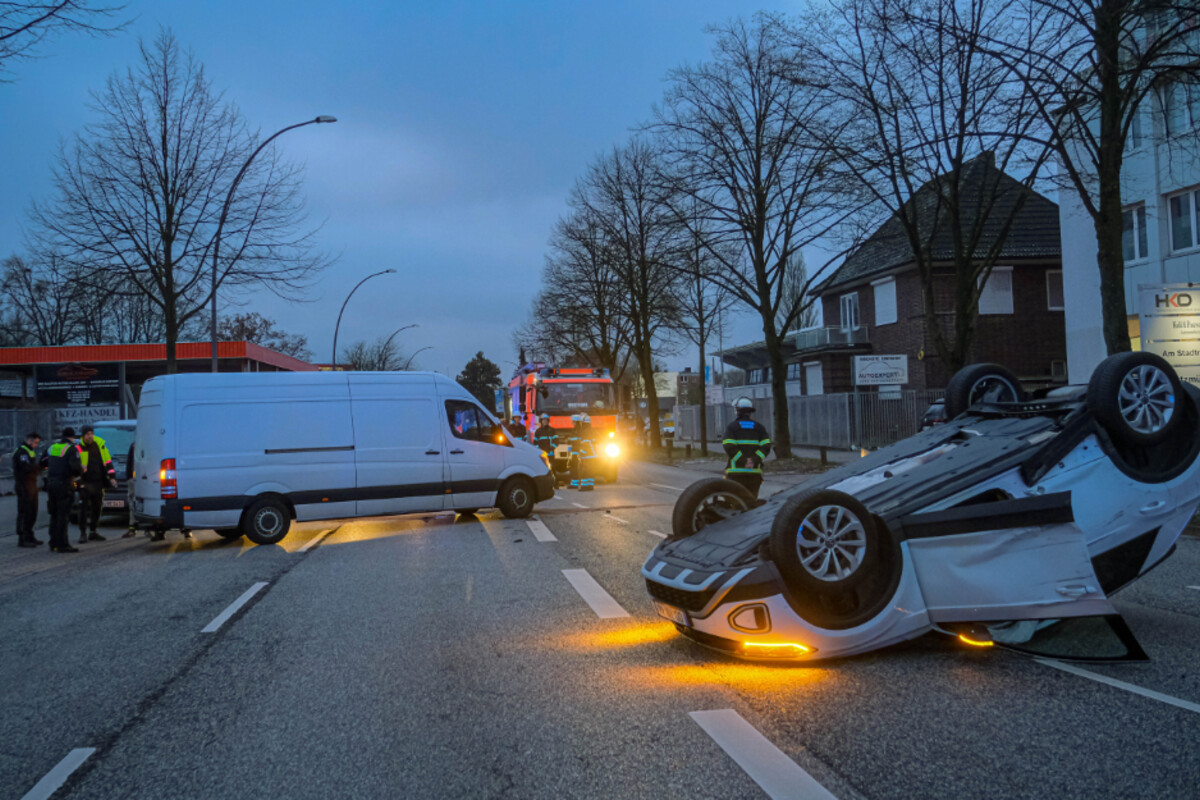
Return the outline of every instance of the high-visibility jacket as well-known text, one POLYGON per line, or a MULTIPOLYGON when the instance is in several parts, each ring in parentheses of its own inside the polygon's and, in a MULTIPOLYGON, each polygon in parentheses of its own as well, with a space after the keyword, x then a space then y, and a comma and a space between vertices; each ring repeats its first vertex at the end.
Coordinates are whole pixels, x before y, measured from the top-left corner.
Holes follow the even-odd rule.
POLYGON ((47 471, 47 481, 73 480, 84 473, 78 444, 65 439, 63 439, 51 445, 43 458, 47 471))
POLYGON ((534 436, 534 444, 544 451, 550 454, 554 452, 556 446, 557 434, 554 428, 548 424, 543 424, 536 429, 534 436))
POLYGON ((576 442, 573 446, 574 451, 578 453, 581 459, 591 459, 597 456, 592 438, 593 434, 590 425, 587 426, 581 426, 576 433, 577 438, 576 442))
MULTIPOLYGON (((106 446, 105 440, 100 437, 93 434, 93 438, 94 442, 97 446, 101 459, 104 471, 107 479, 115 479, 115 469, 113 465, 111 456, 106 446)), ((80 460, 85 474, 86 473, 89 460, 89 448, 84 445, 80 445, 80 460)))
POLYGON ((725 473, 746 473, 761 474, 763 464, 771 448, 771 442, 765 427, 750 418, 737 418, 726 429, 722 443, 729 460, 725 473))

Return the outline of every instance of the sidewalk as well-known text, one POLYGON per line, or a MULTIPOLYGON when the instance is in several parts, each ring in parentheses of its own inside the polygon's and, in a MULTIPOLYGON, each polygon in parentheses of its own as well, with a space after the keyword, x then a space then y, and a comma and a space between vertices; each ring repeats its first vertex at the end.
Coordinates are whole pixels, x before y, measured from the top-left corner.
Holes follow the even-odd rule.
MULTIPOLYGON (((831 466, 847 463, 858 460, 861 456, 861 452, 829 448, 825 448, 826 456, 831 466)), ((681 439, 675 439, 673 448, 680 460, 685 459, 686 446, 690 444, 692 448, 693 458, 700 457, 699 442, 681 439)), ((792 445, 792 457, 821 460, 821 448, 792 445)), ((724 452, 720 441, 713 442, 709 441, 708 446, 710 457, 724 459, 724 452)), ((775 461, 777 456, 773 449, 767 458, 768 462, 775 461)))

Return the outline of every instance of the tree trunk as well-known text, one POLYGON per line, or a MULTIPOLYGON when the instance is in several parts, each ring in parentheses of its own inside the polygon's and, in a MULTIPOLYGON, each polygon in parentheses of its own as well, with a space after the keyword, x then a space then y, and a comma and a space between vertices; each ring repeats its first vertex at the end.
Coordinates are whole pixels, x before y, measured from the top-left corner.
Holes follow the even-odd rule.
POLYGON ((657 394, 654 378, 651 349, 648 343, 644 343, 642 347, 638 347, 638 360, 646 392, 648 412, 650 425, 650 438, 649 443, 652 448, 657 449, 661 448, 661 431, 659 421, 659 410, 657 394))
POLYGON ((772 323, 763 326, 770 367, 773 402, 774 430, 772 442, 777 458, 791 458, 788 404, 786 392, 786 374, 780 341, 772 323))
POLYGON ((168 303, 164 309, 164 318, 166 346, 167 374, 177 374, 178 368, 176 350, 179 328, 178 317, 174 303, 168 303))
POLYGON ((708 452, 707 445, 707 416, 705 362, 705 348, 702 336, 699 346, 700 394, 699 400, 700 416, 699 426, 700 446, 701 454, 706 456, 708 452))

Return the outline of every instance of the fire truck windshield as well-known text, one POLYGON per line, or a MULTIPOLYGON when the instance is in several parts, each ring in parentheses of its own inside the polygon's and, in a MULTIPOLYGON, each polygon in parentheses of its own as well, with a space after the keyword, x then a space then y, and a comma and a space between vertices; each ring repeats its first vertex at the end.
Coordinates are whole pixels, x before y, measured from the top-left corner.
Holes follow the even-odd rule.
POLYGON ((545 381, 542 385, 546 391, 546 396, 539 399, 539 410, 552 415, 567 415, 581 413, 594 414, 604 412, 612 413, 614 408, 612 384, 601 382, 571 382, 545 381))

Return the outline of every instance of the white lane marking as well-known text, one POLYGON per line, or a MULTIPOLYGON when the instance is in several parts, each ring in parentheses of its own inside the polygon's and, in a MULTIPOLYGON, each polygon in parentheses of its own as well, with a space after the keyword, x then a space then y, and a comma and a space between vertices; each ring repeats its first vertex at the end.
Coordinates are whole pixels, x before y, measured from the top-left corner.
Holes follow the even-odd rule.
POLYGON ((584 569, 563 569, 563 574, 585 601, 601 619, 622 618, 630 616, 608 592, 584 569))
POLYGON ((628 520, 609 513, 604 516, 610 519, 622 524, 629 524, 628 520))
POLYGON ((255 594, 268 585, 265 581, 254 584, 251 588, 246 591, 201 631, 203 633, 211 633, 217 630, 235 613, 251 599, 255 594))
POLYGON ((44 800, 52 795, 64 784, 68 777, 92 755, 96 752, 96 748, 77 748, 72 750, 60 762, 23 796, 20 800, 44 800))
POLYGON ((684 490, 680 488, 668 485, 661 484, 655 483, 650 483, 647 485, 663 489, 665 489, 677 492, 681 492, 684 490))
POLYGON ((525 521, 538 542, 554 542, 559 541, 543 522, 536 519, 530 519, 525 521))
POLYGON ((305 552, 312 547, 313 547, 333 532, 334 529, 329 529, 322 532, 299 548, 296 552, 301 553, 305 552))
POLYGON ((832 794, 732 709, 690 712, 689 716, 774 800, 837 800, 832 794))
POLYGON ((1199 590, 1200 590, 1200 586, 1187 586, 1188 589, 1199 590))
POLYGON ((576 502, 572 502, 572 506, 573 505, 578 508, 583 509, 587 509, 591 507, 576 502))
POLYGON ((664 539, 667 538, 667 535, 656 530, 647 530, 647 533, 656 537, 664 539))
POLYGON ((1041 658, 1034 658, 1035 661, 1044 665, 1120 689, 1200 714, 1200 704, 1188 701, 1089 671, 1069 664, 1041 658))

